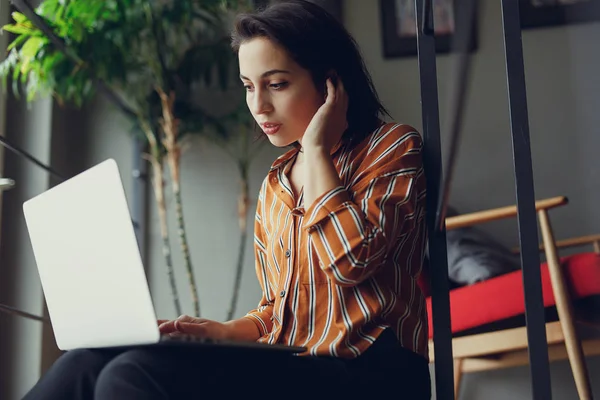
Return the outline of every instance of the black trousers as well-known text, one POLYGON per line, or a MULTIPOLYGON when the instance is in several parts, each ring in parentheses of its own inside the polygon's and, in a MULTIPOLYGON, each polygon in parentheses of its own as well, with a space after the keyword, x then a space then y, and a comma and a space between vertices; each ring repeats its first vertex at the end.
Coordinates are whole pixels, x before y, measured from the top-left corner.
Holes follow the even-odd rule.
POLYGON ((86 349, 69 351, 62 355, 25 397, 26 400, 53 399, 67 400, 72 399, 100 400, 209 399, 261 398, 265 397, 303 399, 326 398, 330 396, 363 399, 387 397, 396 399, 423 400, 431 398, 431 385, 428 364, 424 358, 399 346, 392 331, 387 331, 362 355, 353 361, 334 358, 279 355, 260 351, 240 351, 187 347, 142 347, 126 350, 86 349))

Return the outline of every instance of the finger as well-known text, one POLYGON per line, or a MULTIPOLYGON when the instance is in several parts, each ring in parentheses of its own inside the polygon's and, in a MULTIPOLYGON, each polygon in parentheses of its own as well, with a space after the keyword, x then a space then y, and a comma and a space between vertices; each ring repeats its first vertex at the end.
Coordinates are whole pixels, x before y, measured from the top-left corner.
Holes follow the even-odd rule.
POLYGON ((159 324, 159 331, 164 334, 167 334, 176 331, 175 325, 175 321, 179 320, 180 321, 192 321, 193 319, 194 318, 187 315, 181 315, 175 320, 159 320, 163 322, 159 324))
POLYGON ((331 104, 335 103, 336 97, 336 91, 332 81, 331 78, 327 78, 326 83, 327 92, 326 95, 326 103, 331 104))
POLYGON ((171 320, 169 321, 163 322, 163 323, 159 325, 159 331, 164 334, 168 334, 172 332, 176 331, 175 324, 175 320, 171 320))
POLYGON ((186 334, 191 334, 195 336, 205 336, 206 332, 206 327, 201 324, 191 323, 176 321, 175 326, 178 332, 186 334))
POLYGON ((345 94, 345 87, 342 80, 338 76, 337 81, 337 93, 338 95, 342 95, 345 94))
POLYGON ((159 319, 158 318, 157 323, 159 326, 164 323, 170 321, 166 319, 159 319))
POLYGON ((166 321, 159 325, 159 331, 164 334, 169 334, 177 331, 176 323, 183 322, 191 324, 200 324, 209 320, 202 318, 193 317, 186 315, 182 315, 174 320, 162 320, 166 321))
POLYGON ((192 317, 187 315, 183 315, 179 317, 178 317, 176 321, 183 322, 192 323, 196 324, 203 323, 208 321, 207 319, 203 318, 192 317))
POLYGON ((337 96, 338 100, 339 98, 341 103, 342 107, 346 108, 348 104, 349 99, 342 80, 338 77, 337 96))

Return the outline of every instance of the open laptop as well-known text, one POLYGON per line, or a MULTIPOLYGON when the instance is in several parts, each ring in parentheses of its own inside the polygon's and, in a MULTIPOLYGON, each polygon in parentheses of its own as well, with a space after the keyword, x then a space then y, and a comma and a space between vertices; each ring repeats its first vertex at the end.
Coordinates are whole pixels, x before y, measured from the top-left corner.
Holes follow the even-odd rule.
POLYGON ((159 331, 155 312, 117 163, 113 159, 109 159, 23 203, 24 214, 49 314, 58 348, 62 350, 81 348, 107 348, 164 344, 172 345, 217 346, 251 349, 263 349, 300 354, 305 348, 249 342, 237 342, 200 339, 162 337, 159 331))

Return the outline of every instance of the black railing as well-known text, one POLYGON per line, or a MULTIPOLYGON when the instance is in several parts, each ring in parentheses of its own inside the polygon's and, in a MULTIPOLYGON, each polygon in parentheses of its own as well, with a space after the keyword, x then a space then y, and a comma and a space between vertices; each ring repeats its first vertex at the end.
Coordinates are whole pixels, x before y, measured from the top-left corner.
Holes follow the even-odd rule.
POLYGON ((521 261, 523 277, 528 345, 533 394, 533 400, 548 400, 552 399, 547 340, 545 326, 545 313, 542 292, 539 247, 535 201, 533 171, 531 154, 525 77, 519 8, 519 0, 502 0, 502 10, 508 95, 518 214, 518 220, 521 261))
MULTIPOLYGON (((451 87, 448 106, 449 111, 447 131, 450 145, 444 172, 441 167, 442 157, 440 137, 433 7, 432 0, 415 0, 418 22, 418 54, 421 84, 423 127, 425 143, 425 166, 428 179, 428 210, 436 210, 428 216, 429 252, 432 272, 431 276, 436 388, 437 399, 454 399, 453 364, 452 356, 446 246, 444 223, 455 163, 459 148, 462 117, 464 113, 470 63, 469 42, 477 5, 475 0, 461 0, 457 6, 453 52, 456 59, 449 83, 451 87)), ((525 298, 525 310, 533 400, 551 400, 549 365, 545 327, 545 315, 542 295, 533 174, 529 136, 527 103, 519 9, 519 0, 501 0, 502 8, 508 95, 518 212, 518 223, 525 298)))
POLYGON ((421 89, 422 118, 424 142, 424 166, 427 179, 427 204, 428 250, 432 297, 432 311, 435 370, 436 399, 454 399, 454 392, 451 322, 450 315, 448 268, 445 225, 442 219, 441 230, 436 223, 436 210, 440 196, 440 188, 443 184, 442 157, 440 131, 436 57, 433 18, 433 8, 430 0, 415 0, 418 21, 420 21, 417 31, 417 44, 421 89))

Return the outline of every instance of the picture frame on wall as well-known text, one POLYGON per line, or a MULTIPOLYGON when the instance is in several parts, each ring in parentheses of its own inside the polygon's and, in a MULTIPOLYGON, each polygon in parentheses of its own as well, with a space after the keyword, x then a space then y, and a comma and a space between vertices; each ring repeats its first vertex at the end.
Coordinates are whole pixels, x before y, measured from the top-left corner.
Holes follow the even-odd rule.
POLYGON ((522 29, 526 29, 557 26, 571 24, 575 24, 596 21, 600 21, 600 0, 521 0, 519 5, 521 24, 522 29))
MULTIPOLYGON (((416 9, 414 0, 380 0, 380 17, 383 47, 384 58, 412 57, 417 55, 416 9)), ((433 0, 436 53, 440 54, 449 53, 451 49, 453 36, 455 29, 456 6, 460 3, 460 0, 433 0)), ((469 51, 475 51, 477 47, 477 23, 475 19, 472 32, 473 36, 469 45, 469 51)))

